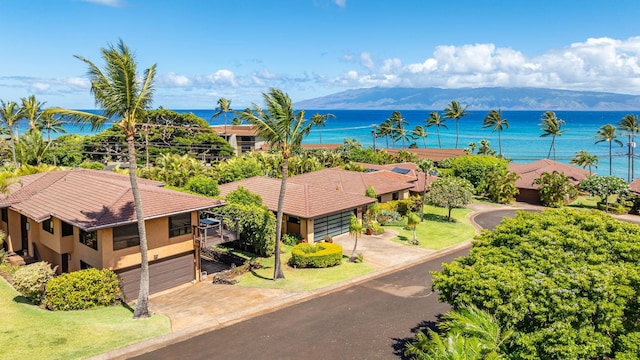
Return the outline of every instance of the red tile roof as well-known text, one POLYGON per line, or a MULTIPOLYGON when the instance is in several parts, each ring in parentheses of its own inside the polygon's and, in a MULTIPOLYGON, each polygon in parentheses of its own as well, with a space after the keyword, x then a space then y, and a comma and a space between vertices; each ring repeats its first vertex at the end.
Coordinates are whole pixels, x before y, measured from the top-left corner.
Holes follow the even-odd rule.
POLYGON ((640 194, 640 178, 638 178, 629 183, 629 190, 637 194, 640 194))
MULTIPOLYGON (((361 195, 343 193, 336 190, 327 190, 326 188, 314 186, 310 184, 302 184, 290 181, 293 177, 288 179, 283 210, 284 214, 305 218, 314 218, 351 209, 375 202, 377 200, 361 195)), ((219 186, 221 196, 225 196, 230 192, 236 190, 240 185, 254 193, 261 195, 264 204, 272 211, 277 211, 278 200, 281 184, 281 180, 267 177, 254 177, 225 184, 219 186)))
POLYGON ((368 187, 372 185, 378 195, 390 193, 403 190, 408 190, 414 186, 415 177, 394 173, 390 171, 383 170, 372 172, 360 172, 343 170, 336 168, 325 169, 295 176, 288 180, 293 183, 313 185, 321 188, 340 191, 346 193, 364 195, 368 187))
POLYGON ((539 189, 538 185, 533 184, 533 181, 541 176, 543 172, 551 173, 555 171, 565 174, 569 179, 571 183, 575 185, 588 177, 589 173, 588 171, 569 165, 558 162, 548 159, 542 159, 531 163, 525 164, 509 163, 508 167, 510 171, 514 172, 521 177, 515 182, 516 188, 527 189, 539 189))
MULTIPOLYGON (((449 158, 454 158, 465 154, 464 149, 454 149, 446 148, 448 149, 432 148, 412 148, 410 149, 404 149, 404 151, 414 154, 420 158, 425 159, 429 159, 433 161, 440 161, 449 158)), ((385 151, 389 154, 393 156, 397 156, 402 149, 388 149, 380 148, 381 151, 385 151)))
MULTIPOLYGON (((111 172, 88 170, 68 170, 23 176, 20 183, 11 186, 9 195, 0 197, 0 207, 8 207, 38 222, 45 220, 53 216, 87 231, 135 222, 136 220, 129 177, 111 172)), ((138 179, 145 219, 152 219, 180 213, 201 210, 224 205, 222 201, 162 188, 162 182, 138 179)))

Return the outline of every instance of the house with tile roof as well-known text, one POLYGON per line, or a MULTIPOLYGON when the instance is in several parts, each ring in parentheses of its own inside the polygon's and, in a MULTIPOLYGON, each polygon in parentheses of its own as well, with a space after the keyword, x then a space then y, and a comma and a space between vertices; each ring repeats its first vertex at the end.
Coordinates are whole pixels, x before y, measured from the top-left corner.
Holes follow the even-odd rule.
POLYGON ((437 162, 447 159, 449 159, 465 155, 465 149, 443 148, 409 148, 405 149, 391 148, 380 148, 380 150, 384 150, 389 154, 396 157, 403 151, 416 155, 420 159, 428 159, 437 162))
MULTIPOLYGON (((293 177, 288 180, 283 207, 283 233, 298 234, 309 242, 320 241, 326 236, 334 236, 348 232, 349 222, 352 213, 360 219, 369 204, 375 203, 375 200, 362 194, 345 193, 339 190, 325 188, 302 182, 292 181, 293 177)), ((220 185, 220 195, 224 196, 241 186, 252 192, 261 196, 265 206, 272 211, 277 211, 281 180, 277 179, 259 176, 220 185)))
POLYGON ((585 179, 589 176, 589 172, 583 169, 548 159, 542 159, 534 162, 525 164, 509 163, 508 167, 509 171, 515 172, 519 177, 514 184, 518 188, 519 193, 516 197, 516 201, 520 201, 535 204, 540 204, 540 198, 538 190, 540 186, 533 183, 535 179, 539 178, 545 172, 550 173, 556 171, 567 176, 572 184, 577 186, 579 182, 585 179))
MULTIPOLYGON (((10 253, 22 253, 57 266, 58 273, 78 270, 91 267, 109 269, 118 273, 126 298, 136 298, 139 284, 140 254, 136 217, 129 177, 111 172, 88 170, 68 170, 22 176, 19 183, 11 185, 8 195, 0 195, 1 228, 6 234, 5 250, 10 253)), ((148 242, 148 251, 150 274, 150 292, 154 293, 177 285, 193 281, 199 273, 194 244, 194 225, 199 224, 199 211, 224 205, 223 201, 179 192, 163 188, 161 182, 139 179, 139 186, 143 205, 148 242)))
POLYGON ((216 125, 211 127, 217 135, 223 137, 236 151, 236 155, 239 156, 245 153, 257 150, 261 150, 266 143, 264 141, 258 134, 257 128, 252 125, 216 125))
POLYGON ((385 170, 406 175, 412 177, 411 181, 414 185, 409 191, 411 196, 421 196, 427 187, 439 178, 434 175, 427 175, 419 170, 417 163, 409 162, 386 164, 382 165, 356 162, 356 164, 361 166, 370 172, 374 171, 385 170))

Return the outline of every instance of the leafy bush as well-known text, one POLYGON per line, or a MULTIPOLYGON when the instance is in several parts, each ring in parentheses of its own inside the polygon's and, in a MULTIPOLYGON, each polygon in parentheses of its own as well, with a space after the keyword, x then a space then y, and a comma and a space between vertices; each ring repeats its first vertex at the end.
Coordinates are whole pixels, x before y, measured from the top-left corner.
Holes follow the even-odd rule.
POLYGON ((480 155, 465 155, 455 158, 452 162, 452 168, 455 176, 468 180, 474 187, 478 186, 486 176, 489 169, 498 166, 506 168, 507 166, 507 162, 492 156, 480 155))
POLYGON ((248 190, 242 186, 238 186, 236 190, 230 192, 226 195, 225 200, 229 203, 233 203, 245 205, 252 205, 259 206, 263 205, 262 197, 258 194, 253 193, 248 190))
POLYGON ((115 305, 121 296, 121 292, 117 276, 113 271, 106 269, 100 270, 93 268, 63 274, 48 281, 46 287, 44 303, 47 309, 55 311, 78 310, 115 305))
MULTIPOLYGON (((216 208, 216 211, 222 214, 230 216, 232 218, 237 219, 238 223, 241 240, 249 244, 259 256, 271 256, 275 248, 275 239, 276 219, 274 214, 264 206, 246 205, 231 202, 228 205, 221 208, 216 208)), ((226 224, 230 230, 235 230, 235 223, 226 224)))
POLYGON ((102 163, 94 161, 85 161, 79 164, 79 166, 80 168, 85 169, 100 170, 104 170, 105 166, 102 163))
POLYGON ((283 234, 282 238, 282 242, 286 245, 293 246, 298 244, 301 240, 301 236, 298 234, 283 234))
POLYGON ((452 167, 452 163, 453 159, 451 158, 447 158, 437 162, 437 167, 441 169, 449 169, 452 167))
POLYGON ((397 211, 381 210, 378 215, 378 221, 380 225, 392 225, 396 224, 401 221, 401 216, 397 211))
POLYGON ((220 194, 219 188, 217 182, 212 178, 208 176, 204 175, 197 175, 187 180, 185 187, 188 191, 207 196, 216 196, 220 194))
POLYGON ((302 243, 292 247, 292 255, 289 262, 290 266, 304 268, 306 267, 321 268, 329 267, 341 264, 343 253, 343 249, 341 245, 332 243, 319 243, 314 245, 306 243, 302 243))
POLYGON ((43 262, 38 262, 24 266, 17 270, 13 275, 13 284, 14 288, 33 303, 36 304, 40 304, 44 297, 46 283, 55 277, 55 270, 51 268, 50 264, 43 262))

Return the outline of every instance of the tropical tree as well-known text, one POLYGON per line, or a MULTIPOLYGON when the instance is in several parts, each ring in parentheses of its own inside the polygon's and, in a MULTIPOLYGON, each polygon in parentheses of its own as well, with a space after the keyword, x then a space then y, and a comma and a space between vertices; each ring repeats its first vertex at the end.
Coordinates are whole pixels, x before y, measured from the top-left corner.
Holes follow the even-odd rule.
POLYGON ((448 211, 447 220, 451 222, 451 212, 453 208, 459 208, 471 202, 473 194, 473 185, 467 180, 452 176, 447 176, 437 180, 432 184, 429 192, 426 197, 428 202, 432 205, 446 208, 448 211))
POLYGON ((35 95, 31 95, 28 97, 21 99, 22 105, 22 113, 25 119, 29 120, 29 126, 30 130, 36 129, 39 119, 43 112, 42 107, 45 103, 36 100, 35 95))
POLYGON ((412 137, 418 139, 418 138, 422 138, 424 147, 426 148, 426 139, 428 136, 428 134, 424 127, 420 125, 416 125, 416 126, 412 131, 411 133, 412 137))
POLYGON ((582 150, 577 152, 575 156, 572 158, 571 163, 572 164, 583 167, 584 168, 589 167, 589 176, 593 175, 592 174, 592 166, 597 167, 599 159, 597 155, 590 155, 586 150, 582 150))
POLYGON ((116 45, 110 44, 101 50, 104 65, 102 69, 85 57, 75 56, 88 66, 88 72, 91 82, 91 91, 95 98, 96 104, 103 109, 103 116, 73 110, 59 109, 50 109, 55 113, 59 113, 83 124, 90 124, 93 129, 101 128, 108 119, 117 119, 115 123, 124 133, 127 144, 129 165, 129 174, 134 202, 140 244, 141 260, 140 289, 134 313, 134 318, 149 317, 148 305, 149 283, 148 248, 143 207, 136 176, 137 163, 136 159, 135 138, 137 131, 137 125, 144 122, 146 117, 146 111, 152 103, 156 70, 155 64, 144 70, 143 74, 138 73, 135 55, 121 39, 116 45))
POLYGON ((539 137, 546 137, 551 136, 552 140, 547 158, 550 159, 551 153, 553 149, 554 160, 556 159, 555 144, 556 137, 561 136, 567 129, 562 129, 562 125, 564 125, 565 121, 561 119, 558 119, 555 113, 551 111, 546 111, 543 115, 541 119, 542 122, 539 124, 543 133, 539 137))
POLYGON ((274 149, 279 149, 282 156, 281 173, 282 177, 277 209, 276 238, 274 273, 274 280, 283 279, 284 275, 280 260, 280 247, 283 213, 283 206, 286 189, 288 169, 288 162, 294 148, 299 147, 302 141, 309 133, 312 123, 305 120, 305 114, 304 109, 295 113, 290 97, 279 89, 271 88, 268 93, 263 93, 263 98, 265 102, 265 110, 254 103, 251 109, 246 109, 238 115, 256 127, 259 135, 274 149))
POLYGON ((627 114, 618 122, 618 128, 623 131, 626 131, 629 138, 628 147, 629 145, 628 158, 628 182, 632 181, 635 176, 634 174, 635 142, 635 134, 640 132, 640 122, 637 115, 627 114))
POLYGON ((507 119, 502 117, 502 113, 501 109, 496 110, 492 109, 484 119, 483 124, 483 128, 487 128, 491 127, 493 132, 498 132, 499 151, 499 155, 502 155, 501 146, 501 134, 502 130, 508 128, 509 125, 507 119))
POLYGON ((18 122, 23 118, 21 109, 17 103, 13 101, 5 102, 0 99, 0 119, 7 127, 8 132, 10 137, 10 143, 14 168, 18 168, 19 166, 17 161, 15 149, 16 145, 15 134, 15 128, 18 122))
POLYGON ((357 217, 353 214, 352 213, 350 217, 349 228, 349 233, 350 235, 355 237, 354 246, 349 260, 352 262, 355 262, 357 258, 356 255, 358 236, 362 233, 363 227, 361 223, 357 217))
POLYGON ((47 141, 48 143, 52 140, 50 135, 52 132, 56 134, 63 133, 67 133, 63 126, 63 123, 59 115, 57 118, 55 114, 44 112, 38 119, 36 124, 36 128, 41 131, 44 130, 47 132, 47 141))
POLYGON ((326 121, 330 118, 335 118, 335 115, 329 113, 325 114, 321 114, 317 113, 311 116, 311 123, 318 128, 319 138, 319 143, 322 144, 322 140, 320 127, 325 127, 325 125, 326 121))
POLYGON ((478 188, 484 192, 489 199, 496 202, 506 204, 513 202, 518 194, 520 190, 516 187, 515 183, 519 176, 514 172, 509 171, 505 163, 498 163, 486 169, 484 178, 482 179, 478 188))
POLYGON ((375 136, 378 137, 385 137, 386 143, 386 147, 388 150, 389 146, 388 143, 388 139, 393 133, 393 129, 394 127, 392 122, 391 119, 387 119, 378 126, 376 128, 375 136))
POLYGON ((456 130, 456 141, 455 148, 459 147, 458 146, 459 128, 459 121, 461 117, 468 115, 467 111, 466 113, 467 106, 463 106, 459 103, 454 100, 448 105, 448 107, 444 109, 445 113, 444 117, 447 119, 451 119, 455 120, 456 130))
POLYGON ((447 129, 447 127, 445 123, 446 118, 442 118, 439 113, 434 111, 430 113, 429 117, 425 120, 427 127, 435 126, 436 128, 439 148, 442 148, 441 144, 440 133, 440 127, 447 129))
POLYGON ((533 184, 539 185, 538 193, 539 191, 540 200, 544 206, 555 207, 561 207, 567 204, 578 196, 578 191, 576 186, 572 185, 568 177, 564 173, 553 170, 553 172, 543 172, 540 177, 534 179, 533 184))
POLYGON ((212 119, 216 118, 223 114, 224 116, 224 130, 226 136, 227 114, 227 113, 232 112, 231 105, 231 100, 229 99, 223 98, 219 98, 217 102, 217 106, 213 115, 212 114, 212 119))
POLYGON ((618 138, 617 140, 618 135, 617 130, 615 126, 611 124, 607 124, 602 126, 598 131, 595 138, 599 139, 594 142, 597 144, 605 141, 608 143, 609 151, 609 175, 612 175, 612 146, 614 142, 622 148, 623 144, 618 138))
MULTIPOLYGON (((10 192, 10 188, 12 184, 18 183, 22 184, 20 178, 16 176, 13 172, 7 171, 1 171, 0 174, 0 194, 9 196, 10 192)), ((0 241, 1 244, 3 242, 1 241, 0 241)))
POLYGON ((605 211, 608 211, 609 205, 609 198, 613 195, 619 195, 624 194, 629 191, 628 183, 624 181, 624 179, 614 176, 597 176, 592 176, 580 182, 579 186, 580 190, 588 192, 592 196, 600 197, 600 203, 605 205, 605 211))
POLYGON ((391 117, 387 119, 392 125, 392 129, 391 134, 395 145, 395 141, 402 140, 403 150, 405 147, 405 140, 408 139, 408 134, 404 126, 408 124, 408 121, 402 117, 402 113, 398 111, 394 111, 391 116, 391 117))
POLYGON ((426 195, 428 188, 429 181, 429 176, 437 174, 437 170, 433 161, 429 159, 419 159, 416 163, 421 172, 423 172, 425 177, 425 183, 422 195, 422 204, 421 208, 420 221, 423 222, 424 220, 424 210, 426 199, 426 195))
POLYGON ((408 226, 412 229, 413 237, 413 238, 410 243, 413 245, 419 245, 419 242, 417 238, 417 226, 421 221, 421 217, 417 214, 413 212, 410 212, 406 214, 407 220, 407 226, 408 226))
POLYGON ((18 160, 22 164, 40 165, 47 153, 50 147, 51 142, 45 142, 41 135, 39 130, 36 128, 21 136, 16 145, 16 151, 18 160))

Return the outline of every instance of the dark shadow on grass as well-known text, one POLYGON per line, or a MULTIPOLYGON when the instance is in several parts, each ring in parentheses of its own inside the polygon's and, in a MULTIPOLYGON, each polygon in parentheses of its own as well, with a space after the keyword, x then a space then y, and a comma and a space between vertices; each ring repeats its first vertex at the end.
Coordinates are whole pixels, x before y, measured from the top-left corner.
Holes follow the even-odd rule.
POLYGON ((21 295, 20 295, 13 297, 13 300, 15 303, 31 305, 34 305, 29 299, 21 295))
POLYGON ((452 218, 450 222, 446 216, 436 214, 426 213, 424 215, 424 220, 429 221, 445 223, 454 223, 458 221, 454 218, 452 218))
POLYGON ((407 236, 399 235, 396 237, 401 241, 406 242, 410 241, 409 240, 407 236))
POLYGON ((121 306, 127 310, 132 313, 134 313, 134 309, 128 304, 126 302, 122 301, 121 304, 121 306))
MULTIPOLYGON (((266 280, 273 280, 273 278, 271 277, 267 277, 260 275, 254 270, 250 270, 250 273, 255 277, 266 280)), ((263 269, 268 269, 272 267, 270 267, 263 267, 263 269)))
MULTIPOLYGON (((415 337, 409 337, 405 338, 393 338, 394 342, 392 346, 394 350, 394 354, 401 359, 411 359, 414 357, 405 355, 406 345, 414 341, 415 341, 415 337)), ((412 328, 411 331, 414 336, 418 331, 422 331, 423 333, 427 333, 427 329, 431 329, 433 331, 440 332, 437 326, 437 322, 431 321, 422 321, 412 328)), ((439 320, 441 315, 438 315, 438 322, 439 320)))

